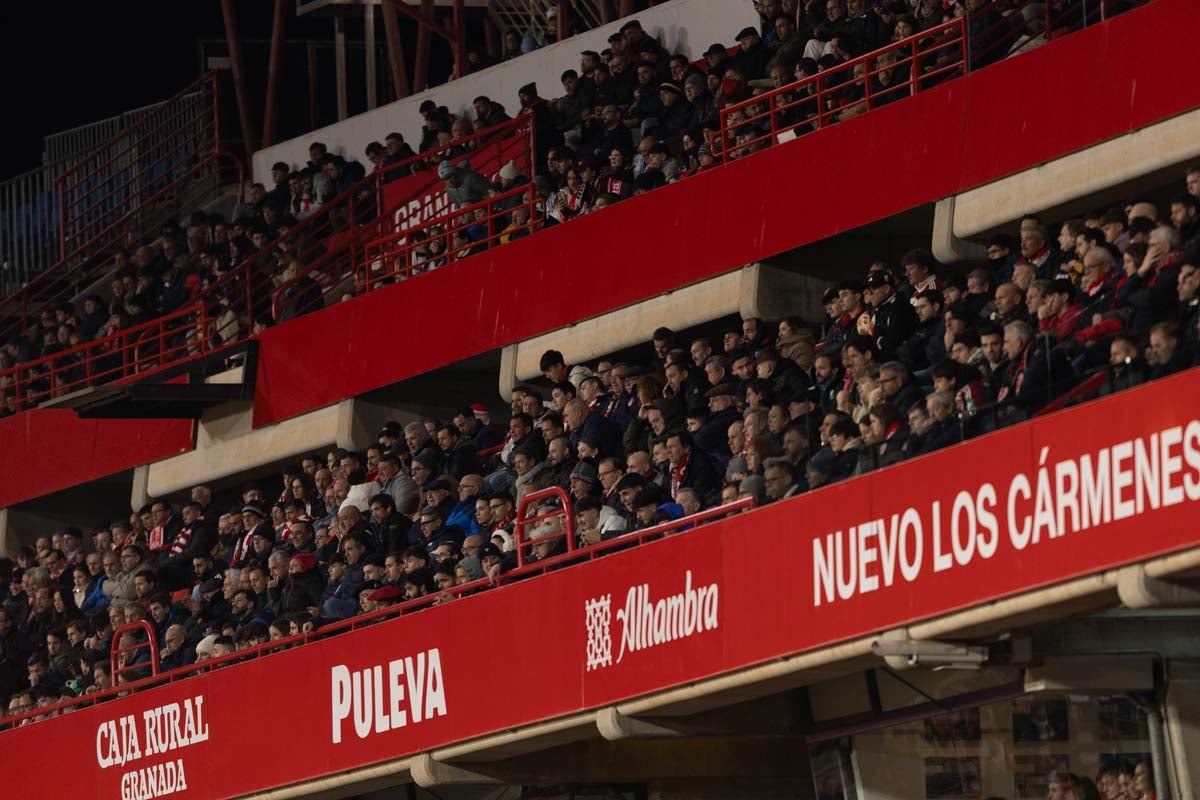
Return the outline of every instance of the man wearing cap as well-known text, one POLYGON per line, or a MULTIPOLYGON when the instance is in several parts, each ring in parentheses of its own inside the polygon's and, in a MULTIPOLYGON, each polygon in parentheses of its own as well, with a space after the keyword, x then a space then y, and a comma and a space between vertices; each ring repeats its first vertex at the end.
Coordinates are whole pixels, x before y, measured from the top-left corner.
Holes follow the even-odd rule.
POLYGON ((732 382, 722 382, 704 393, 708 406, 709 414, 699 430, 694 435, 696 446, 719 462, 727 461, 732 455, 727 434, 732 425, 741 423, 741 416, 736 407, 736 385, 732 382))
POLYGON ((242 527, 245 532, 235 545, 234 550, 229 562, 231 567, 240 567, 249 562, 253 557, 252 539, 256 534, 264 536, 269 529, 270 533, 269 539, 273 540, 274 533, 262 507, 255 503, 248 503, 241 508, 242 527))
POLYGON ((485 178, 472 170, 464 163, 457 166, 444 159, 438 166, 438 178, 446 182, 446 195, 455 208, 460 208, 482 201, 488 197, 488 183, 485 178))
POLYGON ((601 486, 596 466, 587 462, 579 462, 574 467, 569 476, 569 490, 574 501, 578 501, 586 498, 598 496, 601 486))
POLYGON ((762 42, 758 31, 753 27, 747 27, 738 32, 735 38, 739 42, 740 48, 737 54, 733 57, 731 66, 739 71, 743 78, 748 81, 765 78, 767 71, 767 64, 770 59, 770 53, 762 42))
POLYGON ((777 398, 788 399, 805 394, 812 382, 808 375, 792 360, 783 358, 774 347, 766 347, 759 351, 756 357, 756 373, 758 378, 770 381, 777 398))
POLYGON ((480 548, 479 559, 485 574, 489 579, 494 580, 500 576, 504 571, 511 568, 511 563, 494 543, 489 541, 480 548))
POLYGON ((622 507, 618 509, 628 524, 631 527, 636 520, 634 501, 636 497, 647 485, 646 478, 631 471, 622 476, 614 486, 622 507))
POLYGON ((681 136, 688 129, 689 121, 689 109, 680 87, 673 82, 662 82, 658 88, 659 98, 662 104, 662 110, 658 117, 657 124, 650 133, 662 140, 672 139, 681 136))
POLYGON ((893 357, 903 343, 910 339, 917 329, 917 318, 911 304, 901 300, 896 291, 896 281, 889 271, 883 270, 873 270, 868 277, 864 294, 868 305, 871 309, 870 316, 858 319, 859 333, 870 336, 883 356, 893 357))

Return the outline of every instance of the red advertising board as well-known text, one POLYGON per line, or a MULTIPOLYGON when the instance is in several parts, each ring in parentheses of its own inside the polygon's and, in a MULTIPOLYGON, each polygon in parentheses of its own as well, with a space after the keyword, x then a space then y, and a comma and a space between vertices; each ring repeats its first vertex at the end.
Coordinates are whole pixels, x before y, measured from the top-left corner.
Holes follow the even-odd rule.
POLYGON ((236 796, 396 758, 495 732, 590 709, 1195 545, 1194 527, 1200 496, 1200 369, 1048 417, 894 467, 636 548, 334 637, 1 734, 0 748, 9 763, 35 764, 70 753, 72 770, 13 770, 8 778, 13 797, 54 796, 88 785, 98 799, 152 796, 129 791, 155 780, 175 787, 153 796, 208 798, 236 796), (135 730, 139 747, 126 743, 135 730))

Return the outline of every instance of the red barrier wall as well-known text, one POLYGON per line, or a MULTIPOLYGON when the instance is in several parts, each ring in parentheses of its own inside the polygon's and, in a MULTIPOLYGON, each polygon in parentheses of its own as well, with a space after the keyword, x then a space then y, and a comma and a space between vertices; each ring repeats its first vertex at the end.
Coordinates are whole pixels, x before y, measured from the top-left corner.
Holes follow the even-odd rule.
MULTIPOLYGON (((183 762, 188 789, 176 794, 181 800, 239 795, 429 750, 450 743, 593 708, 1196 545, 1195 521, 1200 505, 1200 369, 1048 417, 876 473, 646 545, 329 639, 0 734, 0 750, 11 764, 42 764, 50 753, 73 753, 70 770, 16 770, 8 777, 13 797, 55 797, 91 785, 99 798, 121 797, 121 776, 169 760, 183 762), (208 738, 160 755, 148 755, 145 712, 192 698, 193 731, 208 738), (109 751, 107 721, 132 715, 142 757, 120 766, 100 766, 109 751), (386 704, 381 711, 354 703, 351 673, 378 666, 386 704), (247 732, 247 714, 271 722, 267 733, 247 732), (843 541, 842 561, 829 561, 837 536, 843 541), (673 624, 667 597, 683 595, 673 624), (356 709, 369 733, 355 733, 356 709), (1098 517, 1090 516, 1094 482, 1098 517), (648 603, 659 607, 646 616, 639 610, 648 603)), ((189 710, 180 705, 181 730, 189 710)))
POLYGON ((256 426, 272 423, 657 294, 909 209, 1200 106, 1200 83, 1166 78, 1192 59, 1199 19, 1194 0, 1161 1, 938 88, 609 209, 397 285, 269 331, 263 335, 254 416, 256 426), (386 359, 376 358, 378 342, 395 342, 386 359), (309 367, 321 364, 319 381, 309 367))
POLYGON ((33 410, 0 420, 0 452, 4 467, 0 488, 0 508, 77 485, 192 449, 193 445, 193 423, 188 420, 109 420, 81 419, 70 410, 33 410))

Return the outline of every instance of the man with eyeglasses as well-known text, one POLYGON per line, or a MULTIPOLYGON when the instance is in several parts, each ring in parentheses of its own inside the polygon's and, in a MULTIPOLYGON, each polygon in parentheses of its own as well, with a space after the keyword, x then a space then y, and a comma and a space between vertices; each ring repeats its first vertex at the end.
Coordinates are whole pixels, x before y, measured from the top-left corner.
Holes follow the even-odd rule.
POLYGON ((501 530, 511 535, 515 524, 514 505, 510 496, 506 493, 494 495, 489 504, 492 520, 491 535, 501 530))
MULTIPOLYGON (((11 697, 9 702, 8 713, 11 717, 34 710, 35 706, 32 693, 29 691, 21 691, 11 697)), ((19 723, 20 727, 26 725, 33 721, 32 717, 23 720, 19 723)))
POLYGON ((421 543, 431 554, 440 545, 448 542, 453 544, 456 548, 460 548, 465 537, 461 528, 445 526, 442 510, 435 506, 426 506, 419 514, 419 524, 422 538, 421 543))
POLYGON ((469 474, 462 477, 457 488, 457 501, 453 503, 446 518, 446 525, 461 528, 467 536, 481 532, 481 527, 476 518, 476 501, 482 495, 484 488, 484 481, 482 476, 478 474, 469 474))
POLYGON ((764 463, 764 480, 767 497, 772 501, 788 499, 805 490, 807 487, 802 476, 798 476, 798 468, 788 458, 768 458, 764 463))

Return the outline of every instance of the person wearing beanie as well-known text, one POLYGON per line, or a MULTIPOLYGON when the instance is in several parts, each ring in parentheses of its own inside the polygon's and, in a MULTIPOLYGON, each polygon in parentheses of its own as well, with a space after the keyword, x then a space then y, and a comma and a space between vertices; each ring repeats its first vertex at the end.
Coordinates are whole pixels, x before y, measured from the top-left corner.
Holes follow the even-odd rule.
POLYGON ((445 181, 447 197, 456 208, 460 208, 480 202, 487 198, 489 189, 487 180, 481 175, 471 170, 469 164, 464 161, 456 166, 448 160, 442 160, 439 165, 437 172, 439 179, 445 181))

